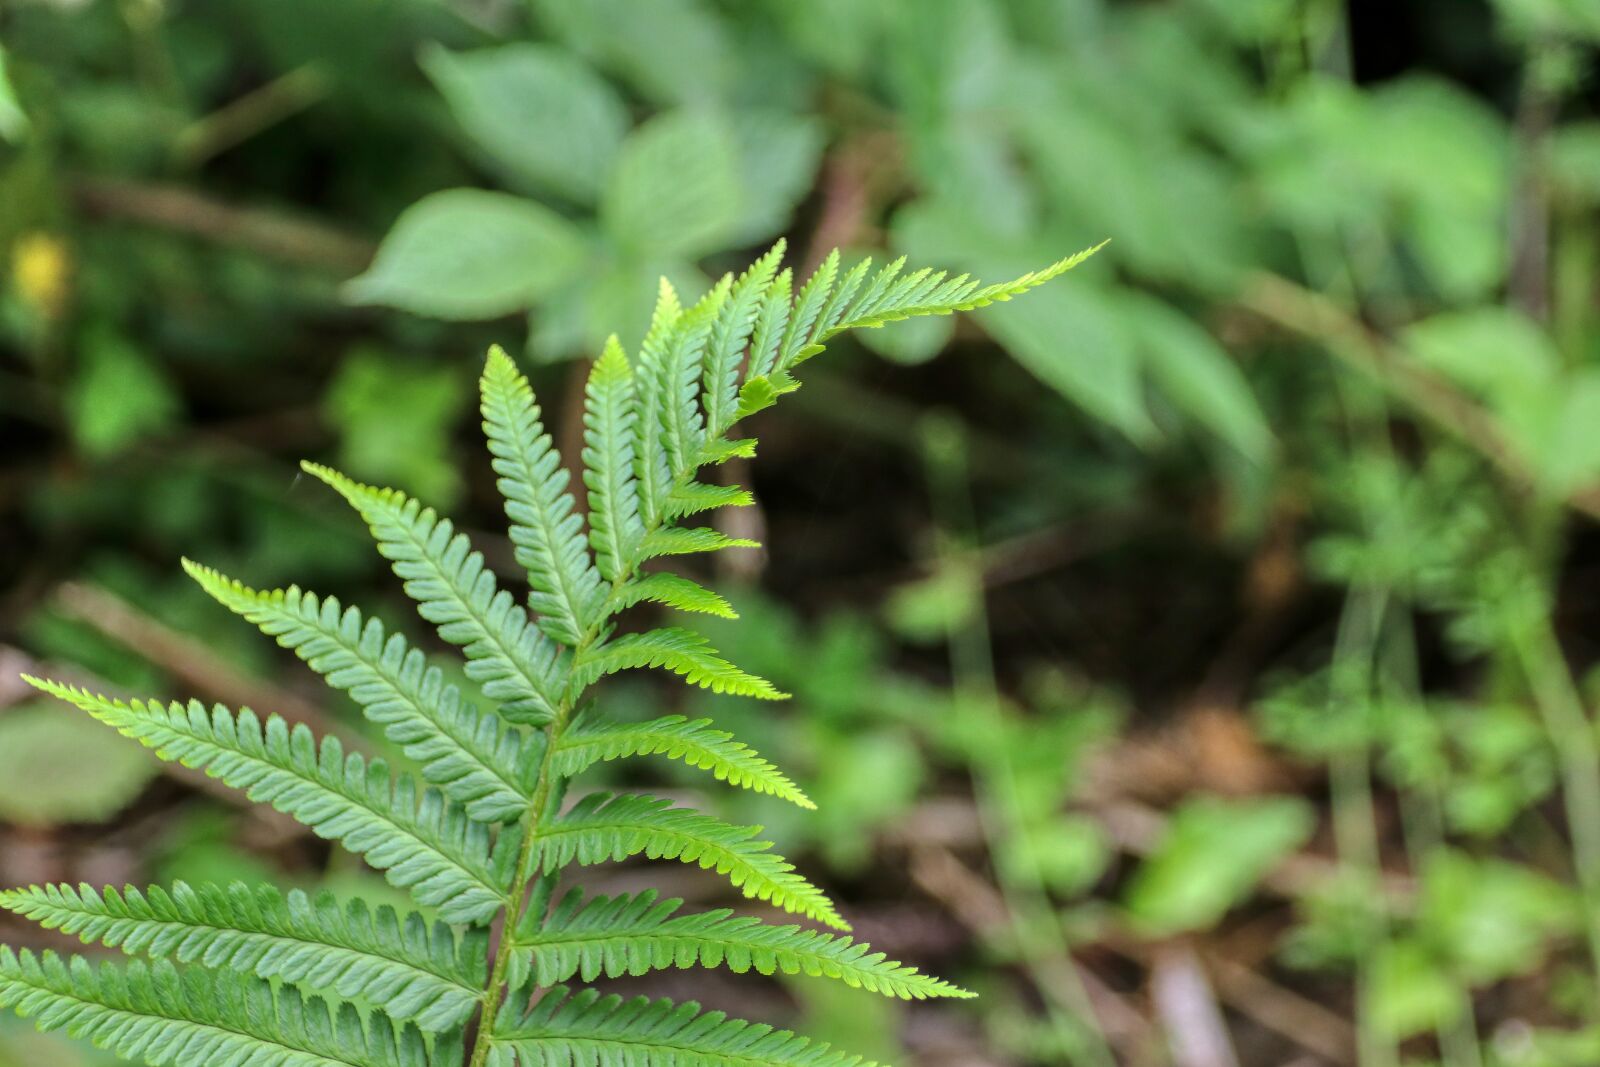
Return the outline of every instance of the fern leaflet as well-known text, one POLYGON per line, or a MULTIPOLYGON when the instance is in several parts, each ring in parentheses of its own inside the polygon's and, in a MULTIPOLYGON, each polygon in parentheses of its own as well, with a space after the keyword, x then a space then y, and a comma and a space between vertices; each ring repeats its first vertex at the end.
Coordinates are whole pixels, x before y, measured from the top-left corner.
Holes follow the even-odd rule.
POLYGON ((574 863, 588 865, 643 854, 651 858, 675 859, 714 869, 747 895, 838 929, 849 929, 827 897, 795 872, 792 865, 770 852, 771 843, 755 840, 759 827, 737 827, 691 809, 671 807, 671 801, 640 795, 597 793, 583 799, 572 811, 540 827, 533 840, 536 867, 547 873, 574 863))
POLYGON ((788 697, 766 680, 747 673, 720 658, 702 635, 681 628, 671 627, 622 636, 577 659, 574 666, 574 675, 579 687, 586 687, 603 676, 623 670, 647 667, 662 667, 682 676, 688 683, 720 693, 774 700, 788 697))
POLYGON ((421 652, 410 649, 401 634, 386 635, 381 623, 352 607, 341 610, 336 598, 320 598, 297 587, 261 593, 186 559, 182 565, 210 595, 292 649, 335 688, 348 690, 370 720, 384 727, 386 736, 423 769, 423 777, 466 806, 469 815, 485 823, 515 818, 527 804, 531 792, 523 785, 539 746, 526 744, 520 734, 505 728, 497 716, 480 713, 463 702, 457 687, 445 684, 439 668, 428 666, 421 652))
POLYGON ((501 701, 500 713, 512 722, 540 724, 549 720, 560 703, 559 667, 560 647, 530 623, 527 613, 497 583, 464 535, 455 533, 453 523, 396 491, 365 486, 319 464, 303 463, 303 468, 338 491, 364 518, 424 619, 435 624, 443 640, 463 648, 469 677, 483 685, 485 696, 501 701))
POLYGON ((80 957, 64 960, 50 952, 41 956, 0 947, 0 1004, 34 1019, 41 1030, 60 1030, 126 1057, 136 1057, 152 1067, 192 1067, 197 1064, 250 1064, 254 1067, 422 1067, 449 1063, 451 1041, 444 1043, 432 1060, 416 1028, 396 1029, 385 1014, 375 1013, 365 1025, 355 1008, 347 1003, 334 1014, 322 1000, 304 1000, 292 987, 276 991, 267 983, 224 971, 178 970, 164 960, 149 966, 136 960, 121 968, 107 962, 96 968, 80 957))
POLYGON ((428 924, 415 912, 402 920, 388 907, 371 910, 360 900, 342 906, 328 893, 312 898, 297 890, 285 897, 269 886, 192 887, 178 881, 169 892, 159 887, 99 893, 88 887, 47 886, 0 893, 0 905, 50 928, 128 952, 253 974, 261 978, 300 983, 346 998, 364 997, 426 1030, 441 1031, 465 1022, 480 1002, 486 976, 484 935, 473 934, 459 943, 450 927, 428 924))
POLYGON ((613 1064, 659 1064, 677 1067, 876 1067, 868 1061, 771 1027, 728 1018, 721 1012, 700 1013, 698 1003, 601 996, 596 990, 585 990, 569 998, 563 986, 549 991, 532 1010, 517 1018, 511 1003, 506 1006, 495 1030, 496 1041, 504 1041, 527 1066, 609 1067, 613 1064))
POLYGON ((587 898, 574 889, 556 907, 540 929, 517 939, 522 968, 543 988, 578 977, 587 982, 602 976, 613 978, 673 967, 724 966, 735 972, 802 974, 839 979, 851 986, 899 998, 970 997, 970 993, 890 960, 848 937, 825 934, 791 925, 773 926, 723 910, 678 916, 681 900, 660 901, 652 890, 633 896, 587 898))
POLYGON ((552 772, 566 778, 574 777, 597 762, 641 755, 660 754, 712 772, 715 777, 732 785, 779 797, 809 810, 816 807, 780 770, 728 733, 713 728, 709 719, 690 720, 675 714, 644 723, 615 723, 597 719, 580 722, 564 734, 554 754, 552 772))
POLYGON ((292 728, 276 715, 262 722, 247 708, 236 715, 218 705, 209 713, 197 700, 187 704, 113 700, 73 687, 28 678, 29 683, 76 706, 170 761, 200 770, 303 822, 320 836, 336 840, 382 871, 393 885, 408 890, 423 906, 437 906, 446 922, 484 923, 506 903, 508 889, 494 872, 486 826, 472 822, 433 789, 419 792, 408 777, 392 778, 385 763, 345 754, 338 738, 328 737, 319 745, 304 725, 292 728))
POLYGON ((600 603, 600 577, 590 560, 581 518, 575 513, 572 495, 566 491, 568 475, 541 421, 541 413, 527 379, 520 374, 502 348, 492 348, 482 378, 482 415, 500 491, 505 499, 517 561, 527 569, 532 592, 530 603, 547 635, 571 648, 581 642, 600 603))

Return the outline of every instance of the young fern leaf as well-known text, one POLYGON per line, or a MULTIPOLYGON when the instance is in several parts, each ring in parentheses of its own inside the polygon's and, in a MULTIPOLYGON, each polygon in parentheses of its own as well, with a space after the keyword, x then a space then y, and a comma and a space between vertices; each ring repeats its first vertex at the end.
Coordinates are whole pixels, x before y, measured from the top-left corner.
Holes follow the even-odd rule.
POLYGON ((831 294, 840 259, 838 251, 834 250, 824 260, 797 296, 784 333, 776 351, 775 366, 777 370, 786 370, 795 360, 799 352, 810 340, 823 306, 831 294))
POLYGON ((668 526, 650 530, 642 540, 637 556, 638 563, 661 557, 719 551, 730 548, 761 548, 760 543, 753 540, 729 537, 710 527, 693 527, 685 528, 668 526))
POLYGON ((423 778, 466 806, 468 816, 487 823, 517 818, 532 796, 526 783, 541 754, 541 746, 526 743, 522 735, 506 727, 496 715, 479 712, 463 702, 458 688, 444 683, 442 673, 398 634, 385 636, 382 624, 351 607, 342 610, 338 601, 292 587, 286 590, 257 591, 186 559, 182 565, 207 593, 291 649, 335 688, 347 690, 366 715, 421 768, 423 778))
POLYGON ((319 464, 303 463, 302 468, 335 489, 362 515, 424 619, 435 624, 443 640, 461 647, 467 658, 467 672, 489 698, 500 701, 500 714, 513 723, 547 723, 561 704, 560 647, 530 623, 527 613, 495 580, 463 534, 455 533, 453 523, 397 491, 363 485, 319 464))
MULTIPOLYGON (((820 345, 847 330, 878 327, 908 318, 973 311, 995 303, 1008 301, 1056 278, 1084 262, 1105 246, 1103 242, 1056 262, 1038 271, 1030 272, 1008 282, 986 286, 964 275, 947 281, 943 272, 930 272, 925 269, 903 279, 895 280, 904 263, 903 258, 885 267, 856 302, 841 316, 840 321, 818 332, 812 339, 812 345, 820 345)), ((814 352, 802 348, 796 355, 799 360, 814 352)))
MULTIPOLYGON (((654 388, 660 393, 661 439, 664 444, 669 469, 674 479, 680 480, 697 466, 705 434, 705 426, 698 402, 702 385, 705 348, 715 322, 731 291, 731 278, 726 277, 699 302, 677 319, 662 358, 655 368, 654 388)), ((670 506, 670 492, 666 503, 670 506)))
MULTIPOLYGON (((746 379, 765 376, 773 366, 790 317, 792 304, 791 298, 792 272, 786 268, 781 271, 768 291, 759 313, 751 347, 746 379)), ((713 430, 725 430, 726 426, 712 423, 713 430)))
POLYGON ((732 285, 730 297, 723 305, 714 325, 706 355, 702 401, 706 424, 714 429, 730 424, 737 395, 740 365, 763 304, 787 245, 781 240, 769 252, 758 260, 732 285))
POLYGON ((564 734, 552 756, 551 771, 564 778, 573 778, 597 762, 657 753, 709 771, 728 784, 785 799, 805 809, 815 809, 814 803, 776 767, 726 732, 713 728, 709 719, 689 720, 678 714, 643 723, 616 723, 598 719, 580 721, 564 734))
POLYGON ((600 575, 607 581, 616 581, 622 574, 624 562, 632 557, 643 534, 638 487, 634 471, 634 428, 636 419, 633 371, 616 335, 611 335, 593 369, 586 386, 584 480, 588 490, 590 537, 600 575))
POLYGON ((495 1028, 495 1038, 516 1052, 524 1066, 605 1067, 621 1064, 683 1067, 877 1067, 868 1061, 768 1026, 729 1018, 719 1011, 701 1014, 698 1003, 601 996, 596 990, 585 990, 569 997, 565 987, 555 987, 526 1013, 518 1013, 514 1005, 525 998, 515 997, 503 1008, 495 1028))
POLYGON ((722 507, 737 507, 748 506, 754 503, 754 498, 748 491, 736 486, 713 485, 691 480, 675 487, 668 498, 665 510, 665 518, 675 519, 722 507))
POLYGON ((570 780, 599 762, 653 754, 681 760, 731 784, 811 807, 808 797, 773 765, 707 721, 673 716, 624 725, 588 713, 587 687, 625 668, 664 667, 714 691, 774 700, 785 694, 720 658, 704 637, 676 626, 615 636, 616 614, 644 601, 733 619, 728 601, 683 576, 641 572, 648 560, 755 544, 681 519, 751 502, 745 490, 697 481, 699 467, 755 454, 755 441, 728 436, 735 424, 800 386, 791 372, 841 331, 1005 301, 1071 268, 1088 252, 1001 286, 864 262, 845 272, 834 253, 797 292, 780 244, 736 279, 728 275, 687 311, 666 282, 636 361, 612 337, 587 380, 583 458, 589 513, 587 533, 528 381, 501 350, 491 352, 481 380, 483 421, 518 560, 528 570, 531 612, 495 578, 453 523, 396 490, 365 486, 316 463, 302 465, 359 511, 423 617, 465 655, 464 669, 495 707, 478 711, 406 640, 355 609, 297 588, 258 592, 188 561, 184 566, 213 597, 266 632, 351 697, 418 768, 424 785, 277 717, 188 703, 121 702, 57 683, 28 680, 168 758, 247 792, 361 856, 441 921, 351 902, 239 885, 112 890, 50 886, 0 893, 0 906, 82 939, 150 958, 118 968, 0 949, 0 1004, 154 1067, 856 1067, 862 1061, 787 1033, 669 1002, 568 993, 558 982, 693 966, 821 976, 894 997, 969 995, 843 937, 714 911, 689 915, 651 893, 587 900, 575 892, 551 910, 552 889, 563 869, 644 855, 715 869, 746 895, 843 931, 849 928, 827 897, 746 828, 648 796, 591 794, 560 814, 570 780), (487 926, 499 919, 504 933, 491 954, 487 926), (301 999, 302 985, 344 1003, 301 999))
POLYGON ((487 977, 485 936, 478 931, 458 940, 449 926, 428 924, 415 912, 401 919, 388 906, 373 910, 358 899, 343 905, 326 892, 313 898, 297 890, 285 897, 270 886, 191 887, 178 881, 169 892, 161 888, 95 891, 89 887, 47 886, 0 893, 0 906, 89 943, 98 942, 133 955, 150 955, 307 986, 346 998, 363 997, 384 1007, 393 1016, 410 1019, 425 1031, 441 1031, 465 1023, 480 1002, 487 977))
POLYGON ((671 467, 664 438, 660 431, 666 400, 660 387, 661 367, 683 314, 676 292, 663 277, 650 327, 641 348, 636 377, 633 454, 640 516, 647 529, 659 525, 662 517, 661 510, 672 481, 671 467))
POLYGON ((731 620, 739 617, 725 598, 689 579, 667 571, 659 571, 634 580, 621 587, 614 598, 614 609, 620 612, 641 602, 653 602, 684 612, 707 614, 731 620))
POLYGON ((542 927, 519 938, 520 967, 544 988, 578 977, 587 983, 601 977, 637 976, 659 969, 724 966, 735 973, 800 974, 838 979, 849 986, 907 1000, 935 997, 972 997, 971 993, 893 961, 846 936, 830 935, 792 925, 775 926, 724 909, 697 914, 677 915, 682 900, 659 900, 654 890, 631 896, 585 898, 581 890, 573 890, 558 904, 542 927))
POLYGON ((580 516, 566 487, 569 477, 541 421, 541 413, 528 380, 518 372, 510 357, 499 347, 492 348, 481 379, 483 423, 508 518, 517 562, 527 569, 531 589, 530 604, 544 632, 569 648, 579 644, 589 629, 601 602, 600 575, 591 562, 580 516))
POLYGON ((383 761, 368 762, 359 755, 345 755, 338 738, 325 738, 320 747, 306 726, 291 727, 276 715, 263 723, 247 708, 235 715, 219 705, 209 713, 200 703, 121 702, 64 685, 25 677, 30 684, 76 706, 167 760, 200 770, 301 821, 320 836, 336 840, 383 872, 394 886, 409 890, 420 905, 436 907, 445 922, 486 924, 507 901, 508 890, 491 860, 488 827, 471 821, 433 788, 419 792, 408 777, 393 778, 383 761))
POLYGON ((768 850, 772 844, 754 839, 762 828, 734 826, 691 809, 672 807, 670 801, 641 795, 596 793, 584 798, 569 812, 539 828, 533 840, 535 867, 546 874, 573 863, 591 865, 643 854, 653 859, 674 859, 712 869, 725 876, 746 895, 841 930, 850 929, 825 895, 795 872, 793 866, 768 850))
POLYGON ((583 689, 603 676, 623 670, 646 667, 661 667, 680 675, 689 683, 719 693, 773 700, 787 699, 788 695, 779 691, 768 681, 745 672, 719 657, 703 636, 681 628, 669 627, 620 637, 577 659, 574 665, 575 683, 583 689))
POLYGON ((39 1030, 62 1031, 125 1057, 136 1057, 152 1067, 192 1067, 203 1064, 261 1067, 430 1067, 448 1064, 453 1042, 444 1042, 431 1059, 420 1033, 412 1027, 397 1030, 384 1013, 374 1012, 366 1025, 354 1007, 347 1004, 333 1014, 322 1000, 304 1000, 292 986, 276 990, 266 982, 225 971, 177 970, 168 962, 93 965, 79 956, 66 961, 50 951, 39 956, 0 947, 0 1004, 34 1019, 39 1030))

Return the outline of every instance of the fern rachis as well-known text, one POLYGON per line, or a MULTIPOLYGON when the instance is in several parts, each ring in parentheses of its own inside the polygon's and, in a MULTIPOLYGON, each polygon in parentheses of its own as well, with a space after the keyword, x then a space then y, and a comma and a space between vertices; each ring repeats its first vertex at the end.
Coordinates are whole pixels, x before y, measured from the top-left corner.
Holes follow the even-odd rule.
POLYGON ((645 723, 615 723, 589 709, 588 689, 614 671, 662 666, 693 684, 762 700, 786 695, 723 659, 700 634, 677 626, 618 635, 617 616, 643 601, 735 618, 723 597, 669 571, 640 573, 646 560, 747 544, 680 519, 750 500, 746 491, 697 481, 699 468, 754 453, 754 441, 729 437, 733 425, 798 387, 792 371, 841 331, 1005 301, 1074 267, 1086 253, 1004 285, 861 264, 846 272, 833 254, 797 292, 779 246, 736 279, 729 275, 687 309, 667 284, 636 362, 613 337, 589 375, 584 418, 585 524, 529 383, 503 351, 492 350, 481 380, 483 421, 516 552, 531 588, 524 606, 448 519, 398 491, 365 486, 321 465, 304 465, 357 509, 424 619, 465 656, 465 670, 493 706, 475 708, 421 652, 360 610, 297 588, 260 592, 185 560, 201 587, 349 693, 413 767, 394 770, 275 717, 198 704, 114 699, 38 678, 28 680, 156 751, 266 802, 361 856, 435 918, 246 885, 111 890, 48 885, 0 893, 0 907, 135 957, 122 965, 0 948, 0 1005, 149 1065, 247 1062, 267 1067, 512 1067, 516 1064, 851 1067, 861 1060, 791 1034, 680 1004, 569 991, 562 983, 692 965, 819 976, 902 999, 970 995, 842 936, 719 911, 685 914, 654 895, 550 899, 562 869, 641 854, 713 868, 748 895, 842 931, 849 928, 830 900, 746 828, 645 796, 592 794, 564 807, 568 783, 597 762, 653 755, 682 760, 731 785, 814 806, 781 770, 707 721, 668 716, 645 723))

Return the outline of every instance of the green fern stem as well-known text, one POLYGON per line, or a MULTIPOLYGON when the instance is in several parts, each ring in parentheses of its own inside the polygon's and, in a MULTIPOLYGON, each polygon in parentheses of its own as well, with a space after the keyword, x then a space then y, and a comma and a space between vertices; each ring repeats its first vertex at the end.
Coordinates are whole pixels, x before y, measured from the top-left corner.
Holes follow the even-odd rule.
MULTIPOLYGON (((505 992, 507 974, 515 952, 515 931, 521 927, 532 900, 529 890, 538 829, 549 815, 546 809, 554 792, 553 767, 562 735, 569 724, 578 694, 567 693, 546 731, 546 747, 542 757, 536 786, 521 824, 523 835, 515 868, 516 874, 511 897, 516 907, 508 909, 483 1000, 483 1011, 469 1067, 484 1067, 494 1042, 493 1024, 505 992)), ((626 569, 614 579, 604 607, 583 634, 574 651, 573 662, 595 642, 616 607, 623 589, 630 580, 638 562, 630 561, 626 569)))
MULTIPOLYGON (((570 721, 577 694, 568 693, 546 730, 546 748, 542 757, 536 787, 521 824, 523 835, 515 868, 516 878, 511 897, 516 907, 508 909, 483 1000, 483 1009, 469 1067, 484 1067, 494 1043, 493 1024, 504 996, 508 971, 516 950, 515 931, 521 927, 533 898, 527 889, 533 877, 532 866, 538 829, 548 816, 546 809, 553 794, 553 766, 561 737, 570 721)), ((638 564, 631 560, 629 566, 614 579, 603 610, 584 633, 574 651, 573 662, 596 640, 638 564)))
POLYGON ((516 867, 516 880, 511 892, 515 908, 508 908, 483 1001, 483 1007, 469 1067, 484 1067, 493 1044, 493 1024, 504 996, 508 969, 513 956, 515 931, 520 925, 531 902, 528 886, 531 876, 528 869, 533 859, 536 830, 545 818, 545 808, 552 793, 550 773, 556 746, 570 713, 570 705, 562 709, 547 731, 548 746, 542 758, 538 783, 522 824, 523 835, 516 867))
MULTIPOLYGON (((521 824, 523 833, 511 895, 516 908, 508 909, 483 1000, 483 1011, 469 1067, 484 1067, 494 1044, 493 1022, 506 992, 506 977, 516 949, 515 932, 521 927, 533 898, 528 889, 535 873, 531 870, 538 830, 548 816, 546 809, 554 790, 552 769, 562 735, 570 721, 572 711, 580 694, 568 692, 546 730, 546 748, 542 757, 537 784, 521 824)), ((636 553, 616 574, 603 605, 574 648, 571 662, 576 664, 600 636, 609 620, 622 605, 623 593, 637 575, 641 560, 636 553)), ((667 524, 663 517, 656 516, 643 522, 646 536, 667 524)), ((672 491, 680 489, 693 480, 693 470, 673 478, 672 491)))

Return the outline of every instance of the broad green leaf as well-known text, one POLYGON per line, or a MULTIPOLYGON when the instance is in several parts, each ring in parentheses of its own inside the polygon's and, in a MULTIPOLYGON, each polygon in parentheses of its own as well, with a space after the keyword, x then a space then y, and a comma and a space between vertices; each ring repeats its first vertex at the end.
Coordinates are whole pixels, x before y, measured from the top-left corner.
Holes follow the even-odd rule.
POLYGON ((683 110, 660 115, 638 128, 625 143, 600 209, 603 226, 612 239, 648 257, 699 258, 730 239, 742 216, 739 150, 726 124, 713 114, 683 110))
POLYGON ((94 721, 53 703, 33 702, 0 712, 0 783, 0 819, 29 826, 46 826, 77 822, 98 822, 110 817, 132 801, 159 772, 158 764, 133 743, 94 721))
POLYGON ((1398 203, 1400 233, 1436 290, 1452 300, 1492 299, 1507 271, 1509 243, 1503 233, 1505 206, 1511 195, 1513 148, 1505 123, 1488 104, 1458 85, 1428 77, 1411 76, 1379 87, 1365 101, 1376 121, 1375 136, 1363 139, 1359 147, 1391 203, 1398 203))
POLYGON ((727 99, 738 51, 728 38, 720 14, 703 0, 586 0, 581 4, 564 0, 534 0, 544 22, 579 53, 629 82, 644 96, 661 104, 706 104, 727 99))
POLYGON ((1449 961, 1452 971, 1477 985, 1537 970, 1554 939, 1577 933, 1581 926, 1581 905, 1574 891, 1533 870, 1501 860, 1476 858, 1442 848, 1428 858, 1421 874, 1418 935, 1427 938, 1440 958, 1449 961))
POLYGON ((21 141, 29 129, 28 119, 19 102, 10 77, 8 57, 5 49, 0 46, 0 140, 16 143, 21 141))
POLYGON ((446 507, 456 502, 461 483, 451 456, 451 433, 470 398, 469 383, 455 368, 408 361, 377 347, 362 346, 345 355, 323 401, 324 412, 341 435, 341 466, 359 477, 378 482, 404 485, 421 497, 446 507), (406 412, 406 419, 395 419, 396 410, 406 412))
POLYGON ((1205 330, 1167 303, 1136 291, 1128 291, 1126 316, 1139 342, 1150 379, 1176 407, 1234 447, 1249 460, 1261 466, 1269 462, 1273 449, 1272 433, 1244 375, 1222 346, 1205 330))
POLYGON ((1135 927, 1152 936, 1209 928, 1253 889, 1259 879, 1310 836, 1315 821, 1307 803, 1295 797, 1270 797, 1233 801, 1205 795, 1186 802, 1174 815, 1161 841, 1134 875, 1123 902, 1135 927))
POLYGON ((98 327, 90 329, 79 344, 80 370, 67 386, 66 405, 74 438, 84 452, 97 458, 110 455, 136 440, 170 427, 179 414, 179 401, 173 388, 158 366, 124 337, 108 328, 98 327))
POLYGON ((1392 1039, 1399 1039, 1422 1033, 1457 1018, 1466 1003, 1465 993, 1426 946, 1413 940, 1398 940, 1379 945, 1370 960, 1369 983, 1365 993, 1365 1012, 1376 1030, 1392 1039))
POLYGON ((1522 436, 1533 454, 1533 466, 1541 488, 1553 497, 1564 497, 1600 478, 1600 368, 1586 368, 1568 376, 1552 388, 1546 417, 1535 420, 1522 436), (1526 440, 1537 435, 1536 441, 1526 440))
POLYGON ((538 203, 502 193, 456 188, 433 194, 406 209, 384 240, 370 269, 346 285, 346 297, 355 303, 388 305, 430 317, 467 320, 494 318, 528 308, 576 275, 588 252, 585 237, 573 223, 538 203))
POLYGON ((1508 400, 1538 392, 1558 371, 1559 357, 1547 336, 1535 322, 1511 308, 1483 307, 1468 310, 1447 312, 1425 319, 1405 331, 1405 344, 1420 361, 1465 388, 1483 396, 1503 410, 1508 400))
POLYGON ((1139 443, 1149 443, 1157 433, 1144 404, 1136 349, 1128 325, 1102 293, 1088 286, 1063 286, 1039 299, 1009 303, 983 312, 982 323, 1018 362, 1051 388, 1139 443))
POLYGON ((728 240, 735 245, 764 240, 786 229, 796 204, 813 188, 824 140, 823 129, 815 119, 766 110, 740 110, 731 115, 730 125, 737 156, 741 190, 740 212, 728 240))
POLYGON ((630 125, 626 107, 609 84, 571 53, 543 44, 521 43, 469 52, 454 52, 435 46, 424 51, 422 64, 450 106, 458 123, 479 149, 517 181, 538 189, 550 190, 577 202, 594 202, 630 125))

